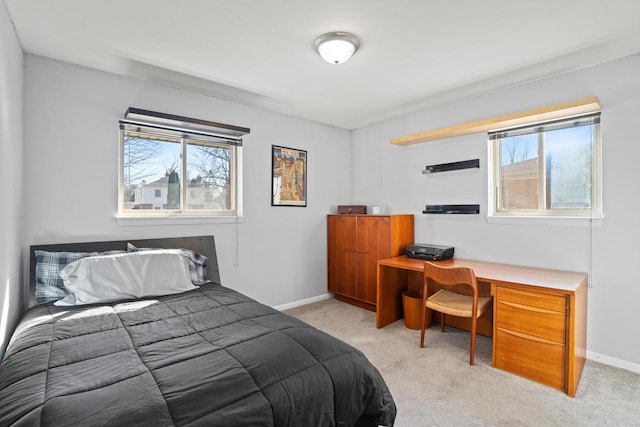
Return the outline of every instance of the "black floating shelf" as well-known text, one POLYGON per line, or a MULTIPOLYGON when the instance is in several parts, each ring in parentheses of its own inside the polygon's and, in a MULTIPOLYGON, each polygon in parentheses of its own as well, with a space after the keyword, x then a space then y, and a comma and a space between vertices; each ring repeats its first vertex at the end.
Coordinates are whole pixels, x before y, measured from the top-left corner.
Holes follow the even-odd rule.
POLYGON ((457 204, 455 205, 426 205, 426 209, 423 210, 423 214, 479 214, 479 204, 457 204))
POLYGON ((456 170, 474 168, 479 168, 479 159, 474 159, 472 160, 461 161, 455 162, 447 163, 431 165, 427 165, 422 172, 424 174, 428 174, 432 173, 449 171, 456 170))

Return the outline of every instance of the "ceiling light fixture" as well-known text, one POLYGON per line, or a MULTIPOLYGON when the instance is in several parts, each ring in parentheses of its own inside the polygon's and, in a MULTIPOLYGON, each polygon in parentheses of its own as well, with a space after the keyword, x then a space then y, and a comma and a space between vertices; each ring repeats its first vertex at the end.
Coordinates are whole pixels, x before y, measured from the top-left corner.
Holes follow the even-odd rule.
POLYGON ((314 45, 317 51, 324 60, 333 64, 339 64, 348 60, 355 53, 359 46, 359 39, 353 34, 345 32, 330 32, 320 36, 315 40, 314 45))

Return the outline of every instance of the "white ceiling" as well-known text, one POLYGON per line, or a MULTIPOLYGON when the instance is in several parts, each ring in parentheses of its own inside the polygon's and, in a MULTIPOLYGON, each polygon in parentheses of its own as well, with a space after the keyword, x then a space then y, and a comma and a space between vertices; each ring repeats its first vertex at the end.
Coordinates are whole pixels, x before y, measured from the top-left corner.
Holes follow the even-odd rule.
POLYGON ((354 129, 437 104, 492 91, 640 52, 640 0, 268 0, 4 0, 24 52, 134 77, 321 122, 347 129, 354 129), (332 65, 322 60, 312 47, 316 36, 329 31, 350 31, 359 37, 362 45, 353 58, 344 64, 332 65))

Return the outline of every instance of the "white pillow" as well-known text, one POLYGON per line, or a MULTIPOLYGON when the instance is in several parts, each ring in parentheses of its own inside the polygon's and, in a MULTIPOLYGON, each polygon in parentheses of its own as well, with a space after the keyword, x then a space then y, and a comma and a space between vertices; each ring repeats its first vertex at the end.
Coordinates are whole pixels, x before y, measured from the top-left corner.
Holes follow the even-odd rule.
POLYGON ((63 299, 56 301, 55 305, 64 306, 97 303, 144 297, 179 293, 198 288, 192 284, 189 269, 189 258, 179 251, 173 250, 161 250, 150 252, 133 252, 111 255, 87 257, 70 263, 60 272, 67 294, 63 299))

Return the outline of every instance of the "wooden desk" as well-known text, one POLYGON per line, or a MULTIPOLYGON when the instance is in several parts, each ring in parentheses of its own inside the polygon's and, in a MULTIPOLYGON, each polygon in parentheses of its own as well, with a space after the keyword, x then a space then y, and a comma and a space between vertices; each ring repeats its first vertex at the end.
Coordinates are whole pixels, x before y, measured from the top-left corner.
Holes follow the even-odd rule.
MULTIPOLYGON (((480 285, 489 286, 493 301, 493 323, 492 327, 493 343, 492 362, 493 366, 564 391, 570 396, 574 397, 586 358, 587 290, 587 273, 582 273, 458 259, 437 262, 441 265, 451 267, 463 266, 473 268, 480 285)), ((378 260, 376 320, 376 327, 381 328, 403 317, 401 297, 403 290, 421 288, 424 261, 402 256, 378 260)))

